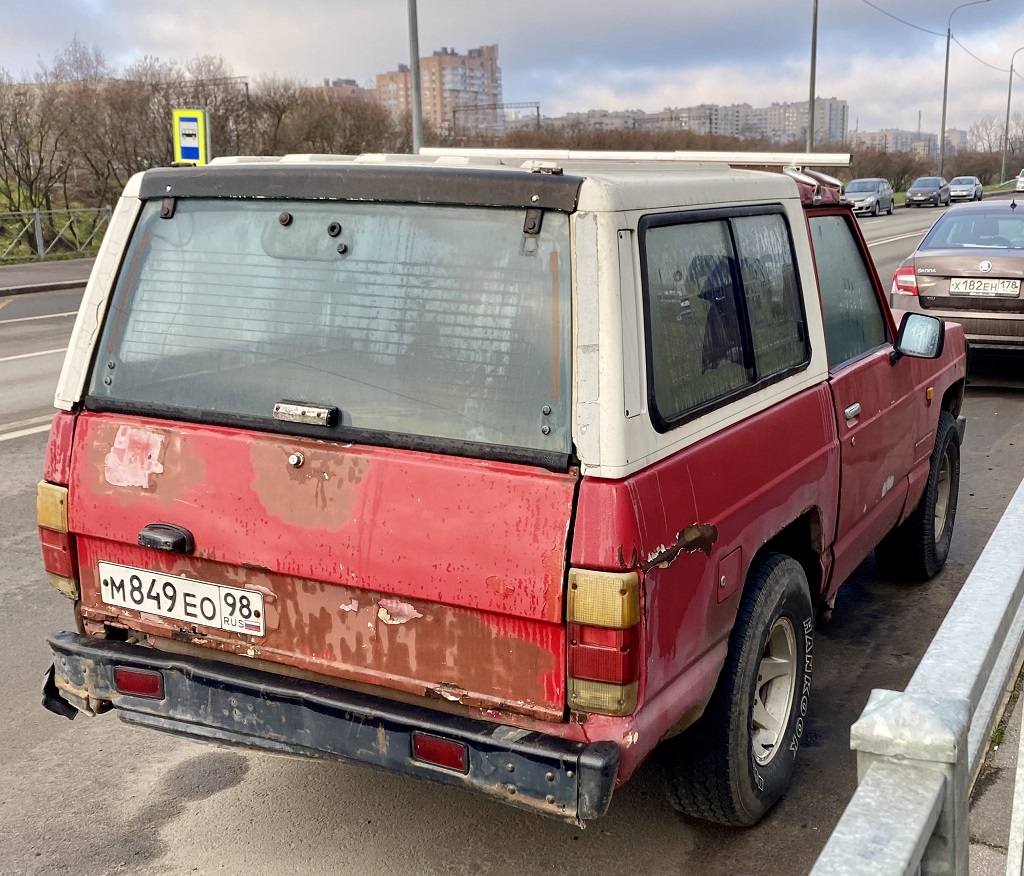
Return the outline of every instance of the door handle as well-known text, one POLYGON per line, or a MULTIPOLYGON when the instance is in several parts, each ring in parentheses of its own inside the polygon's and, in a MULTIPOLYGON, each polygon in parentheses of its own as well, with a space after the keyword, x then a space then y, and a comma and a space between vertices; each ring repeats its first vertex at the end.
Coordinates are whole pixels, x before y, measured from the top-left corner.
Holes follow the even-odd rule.
POLYGON ((861 406, 859 403, 855 403, 845 408, 845 415, 847 420, 851 420, 857 417, 861 412, 861 406))
POLYGON ((173 524, 161 523, 152 523, 145 526, 139 533, 138 542, 141 546, 162 551, 184 554, 192 554, 194 550, 194 537, 187 529, 173 524))

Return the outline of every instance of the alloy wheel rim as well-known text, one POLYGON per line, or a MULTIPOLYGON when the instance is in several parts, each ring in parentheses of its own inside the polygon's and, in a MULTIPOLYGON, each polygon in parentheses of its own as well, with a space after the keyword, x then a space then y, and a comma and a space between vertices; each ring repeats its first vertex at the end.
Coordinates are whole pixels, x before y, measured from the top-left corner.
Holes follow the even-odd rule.
POLYGON ((951 489, 951 479, 950 474, 951 466, 948 452, 943 454, 938 475, 934 516, 934 529, 936 542, 941 539, 946 527, 951 489))
POLYGON ((751 720, 751 741, 754 760, 761 766, 768 764, 782 747, 783 736, 788 725, 793 702, 797 676, 797 650, 795 629, 791 620, 786 617, 778 617, 772 625, 759 666, 754 692, 751 720))

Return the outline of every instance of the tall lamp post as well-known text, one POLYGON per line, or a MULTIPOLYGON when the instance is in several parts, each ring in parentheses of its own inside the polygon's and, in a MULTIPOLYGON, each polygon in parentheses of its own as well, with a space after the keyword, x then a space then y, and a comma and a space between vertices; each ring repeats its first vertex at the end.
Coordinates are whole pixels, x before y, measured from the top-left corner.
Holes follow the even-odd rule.
POLYGON ((423 131, 421 99, 417 12, 416 0, 408 0, 409 41, 410 45, 410 93, 412 117, 412 154, 418 154, 423 144, 423 131))
POLYGON ((1006 180, 1006 155, 1008 147, 1008 140, 1012 87, 1014 72, 1013 64, 1016 56, 1020 51, 1024 51, 1024 46, 1016 50, 1011 57, 1006 114, 1005 123, 1000 176, 1000 183, 1006 180))
POLYGON ((939 158, 938 175, 943 176, 944 169, 946 117, 948 86, 948 80, 952 17, 959 9, 983 3, 990 2, 990 0, 973 0, 973 2, 963 3, 954 8, 950 13, 947 25, 947 34, 942 107, 939 137, 939 158))
POLYGON ((816 51, 818 7, 818 0, 813 0, 812 29, 810 64, 810 80, 808 114, 808 122, 806 134, 806 152, 810 154, 813 150, 814 122, 815 99, 816 51))

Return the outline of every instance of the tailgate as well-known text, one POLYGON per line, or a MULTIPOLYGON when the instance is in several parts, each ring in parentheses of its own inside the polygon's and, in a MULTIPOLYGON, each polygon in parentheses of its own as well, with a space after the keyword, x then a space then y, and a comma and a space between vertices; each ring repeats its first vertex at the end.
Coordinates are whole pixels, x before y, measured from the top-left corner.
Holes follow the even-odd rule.
POLYGON ((84 617, 334 677, 486 708, 499 708, 561 721, 565 702, 565 636, 563 605, 567 544, 577 473, 380 447, 368 447, 114 414, 82 413, 74 435, 68 522, 76 538, 84 617), (246 591, 246 607, 262 605, 262 619, 241 630, 183 617, 184 600, 191 596, 192 618, 199 600, 217 590, 235 608, 246 591), (157 522, 183 528, 193 537, 193 549, 160 550, 139 546, 140 531, 157 522), (100 563, 107 578, 124 575, 116 596, 101 591, 100 563), (140 608, 114 604, 134 600, 140 608))

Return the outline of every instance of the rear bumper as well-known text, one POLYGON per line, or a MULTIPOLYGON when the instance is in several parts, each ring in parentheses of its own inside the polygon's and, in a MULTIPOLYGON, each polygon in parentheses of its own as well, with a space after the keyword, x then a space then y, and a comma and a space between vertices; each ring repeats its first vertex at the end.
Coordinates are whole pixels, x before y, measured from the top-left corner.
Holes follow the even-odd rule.
POLYGON ((340 760, 471 789, 506 803, 577 824, 605 814, 614 789, 620 753, 615 743, 599 742, 588 745, 513 727, 441 713, 418 706, 394 702, 330 686, 191 657, 167 654, 144 647, 61 632, 48 638, 55 659, 44 684, 43 705, 58 714, 74 717, 67 704, 91 716, 112 706, 123 721, 198 740, 286 754, 340 760), (412 734, 415 730, 465 744, 468 756, 465 774, 413 759, 412 734), (164 696, 160 699, 120 693, 114 682, 114 669, 120 667, 161 672, 164 696))

